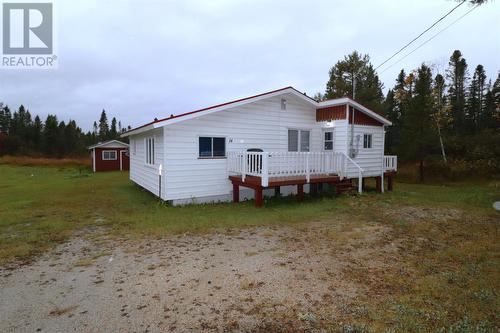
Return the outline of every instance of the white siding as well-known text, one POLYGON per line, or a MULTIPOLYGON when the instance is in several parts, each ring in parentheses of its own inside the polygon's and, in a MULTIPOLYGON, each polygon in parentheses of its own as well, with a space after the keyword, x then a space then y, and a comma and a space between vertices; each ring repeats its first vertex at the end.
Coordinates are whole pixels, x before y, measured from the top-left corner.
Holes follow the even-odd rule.
POLYGON ((241 151, 250 148, 260 148, 266 151, 288 151, 288 128, 311 130, 310 151, 321 151, 322 147, 321 128, 315 120, 315 109, 290 95, 271 98, 229 109, 187 121, 165 126, 166 177, 166 192, 167 200, 186 199, 210 196, 229 195, 232 190, 228 177, 226 159, 198 159, 198 136, 226 136, 226 151, 241 151), (285 98, 287 102, 286 110, 281 110, 281 98, 285 98))
MULTIPOLYGON (((354 125, 354 148, 358 148, 358 153, 354 160, 357 163, 365 170, 363 176, 367 177, 374 176, 380 176, 382 172, 382 158, 384 150, 383 143, 383 139, 384 133, 383 126, 370 126, 354 125), (364 134, 372 134, 372 148, 363 148, 363 138, 364 134), (359 144, 357 147, 357 138, 359 134, 359 144)), ((355 173, 354 177, 357 177, 357 170, 353 170, 355 173)))
MULTIPOLYGON (((269 98, 191 119, 167 125, 163 127, 130 137, 130 179, 158 196, 158 165, 163 163, 162 199, 180 203, 229 200, 232 189, 228 176, 226 159, 199 159, 199 136, 226 137, 226 151, 244 151, 250 148, 258 148, 271 152, 288 150, 288 129, 310 130, 310 151, 322 151, 324 143, 323 131, 327 129, 327 122, 318 123, 315 119, 315 108, 294 96, 288 94, 269 98), (145 139, 153 134, 155 138, 155 166, 145 165, 145 139), (281 110, 281 98, 287 99, 286 110, 281 110)), ((365 169, 365 177, 380 176, 382 171, 383 141, 383 126, 367 126, 355 125, 354 139, 359 135, 358 154, 354 160, 365 169), (372 149, 363 149, 363 137, 365 133, 373 134, 372 149)), ((348 153, 351 128, 346 120, 333 121, 334 137, 334 151, 348 153)), ((245 191, 240 192, 241 199, 253 198, 253 190, 245 191)), ((358 178, 357 169, 353 168, 347 177, 358 178)), ((282 193, 289 193, 294 187, 282 188, 282 193)))
MULTIPOLYGON (((158 195, 159 188, 158 185, 159 180, 158 177, 158 166, 162 163, 164 163, 164 152, 163 129, 157 129, 137 135, 130 136, 130 179, 142 187, 156 195, 158 195), (150 165, 146 164, 146 152, 145 139, 152 136, 155 138, 155 165, 150 165)), ((165 199, 164 190, 163 186, 162 193, 162 198, 165 199)))

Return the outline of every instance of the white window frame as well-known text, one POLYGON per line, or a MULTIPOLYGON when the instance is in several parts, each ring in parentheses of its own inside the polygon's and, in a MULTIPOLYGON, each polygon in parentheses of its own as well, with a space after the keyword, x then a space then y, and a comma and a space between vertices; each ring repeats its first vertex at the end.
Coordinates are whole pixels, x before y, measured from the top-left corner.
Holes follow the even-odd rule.
POLYGON ((311 129, 304 129, 292 128, 288 128, 287 131, 287 151, 290 152, 310 152, 311 150, 311 129), (289 136, 289 131, 297 131, 298 136, 297 147, 297 151, 290 151, 289 143, 289 139, 288 134, 289 136), (308 132, 309 134, 309 143, 308 150, 301 150, 301 141, 302 136, 301 133, 304 132, 308 132))
POLYGON ((117 160, 117 154, 116 150, 103 150, 102 153, 102 160, 104 161, 108 161, 117 160), (112 158, 108 156, 108 158, 105 158, 105 153, 109 154, 112 153, 114 154, 114 158, 112 158))
POLYGON ((327 129, 323 130, 323 139, 322 137, 323 143, 323 151, 334 151, 334 129, 332 128, 327 129), (330 149, 326 149, 326 142, 331 142, 332 144, 332 148, 330 149), (325 138, 326 133, 331 133, 332 137, 331 136, 331 140, 326 140, 326 136, 325 138))
POLYGON ((373 147, 373 134, 371 133, 364 133, 363 136, 363 149, 372 149, 373 147), (367 145, 365 147, 365 143, 366 141, 367 145), (369 138, 367 141, 366 138, 369 138))
POLYGON ((145 164, 148 165, 155 165, 155 138, 153 137, 148 137, 146 138, 145 139, 145 164))
POLYGON ((198 138, 198 159, 223 159, 227 158, 227 137, 223 136, 205 135, 199 135, 198 138), (200 156, 199 146, 200 142, 200 138, 210 138, 211 140, 211 156, 200 156), (220 139, 224 139, 224 156, 213 156, 213 139, 215 138, 220 139))

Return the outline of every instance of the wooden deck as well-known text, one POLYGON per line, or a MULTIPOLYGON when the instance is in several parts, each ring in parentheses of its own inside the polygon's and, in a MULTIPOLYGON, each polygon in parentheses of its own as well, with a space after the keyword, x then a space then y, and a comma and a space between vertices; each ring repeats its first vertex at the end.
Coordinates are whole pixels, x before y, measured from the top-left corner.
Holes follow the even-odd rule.
POLYGON ((276 195, 280 195, 280 187, 283 186, 297 185, 297 196, 298 200, 302 200, 304 196, 304 190, 303 186, 306 184, 316 185, 325 183, 335 185, 341 183, 340 176, 333 174, 326 174, 322 175, 317 175, 311 176, 308 183, 306 178, 302 176, 270 177, 268 186, 264 187, 261 184, 261 178, 254 176, 246 176, 244 182, 241 175, 235 175, 229 176, 233 186, 233 202, 239 202, 239 187, 241 186, 254 189, 255 193, 255 206, 260 208, 263 204, 263 190, 267 188, 275 188, 276 195))
MULTIPOLYGON (((303 176, 295 176, 273 177, 269 178, 268 186, 263 187, 261 177, 253 176, 246 176, 244 182, 241 175, 230 175, 229 178, 232 183, 233 189, 233 202, 238 203, 240 200, 239 191, 241 186, 253 189, 255 192, 255 206, 260 208, 263 204, 263 190, 269 188, 274 188, 276 195, 280 195, 280 187, 283 186, 297 185, 297 199, 301 201, 304 197, 304 190, 303 186, 306 184, 312 184, 311 191, 315 193, 319 184, 328 184, 336 186, 338 191, 350 187, 351 183, 351 179, 345 179, 341 180, 339 176, 335 174, 322 174, 318 175, 311 175, 309 181, 303 176)), ((391 171, 384 173, 384 178, 387 178, 388 182, 387 190, 392 192, 393 186, 393 179, 396 173, 391 171)), ((382 189, 382 177, 374 177, 376 180, 376 190, 381 193, 382 189)), ((363 188, 364 186, 364 178, 363 179, 363 188)))

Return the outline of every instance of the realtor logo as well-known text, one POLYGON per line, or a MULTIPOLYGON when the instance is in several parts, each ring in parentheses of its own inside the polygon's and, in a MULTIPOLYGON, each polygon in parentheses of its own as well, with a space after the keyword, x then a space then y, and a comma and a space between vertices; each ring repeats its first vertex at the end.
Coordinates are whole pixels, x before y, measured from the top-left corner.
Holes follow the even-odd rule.
POLYGON ((54 54, 53 3, 24 3, 10 2, 2 4, 2 26, 3 50, 2 67, 31 68, 46 68, 54 67, 54 63, 57 58, 54 54))

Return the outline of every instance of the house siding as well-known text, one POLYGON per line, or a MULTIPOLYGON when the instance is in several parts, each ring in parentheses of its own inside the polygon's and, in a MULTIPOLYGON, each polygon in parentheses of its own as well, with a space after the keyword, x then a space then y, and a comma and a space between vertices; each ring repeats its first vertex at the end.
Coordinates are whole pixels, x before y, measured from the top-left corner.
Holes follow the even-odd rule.
MULTIPOLYGON (((157 129, 137 135, 130 136, 130 179, 142 187, 156 195, 159 193, 159 186, 158 169, 159 165, 164 163, 164 144, 163 129, 157 129), (146 164, 146 151, 145 140, 150 137, 154 137, 155 147, 155 165, 150 165, 146 164)), ((166 200, 164 186, 162 189, 162 198, 166 200)))
POLYGON ((129 149, 127 148, 95 148, 95 172, 107 171, 128 170, 129 166, 128 157, 124 155, 122 155, 122 151, 125 152, 129 149), (103 151, 116 151, 116 160, 104 160, 102 157, 103 151), (120 161, 121 155, 123 160, 122 159, 122 164, 121 166, 120 161))
MULTIPOLYGON (((211 159, 199 158, 199 136, 218 137, 226 137, 226 151, 245 151, 250 148, 259 148, 268 152, 284 152, 288 150, 288 129, 297 129, 310 130, 310 151, 315 152, 324 151, 323 131, 334 128, 334 151, 348 153, 351 127, 347 119, 317 122, 317 109, 292 94, 284 94, 248 103, 180 122, 172 123, 157 129, 130 136, 130 160, 131 166, 130 179, 154 194, 158 196, 158 167, 161 162, 163 166, 162 191, 162 199, 178 204, 218 201, 227 201, 231 199, 232 186, 228 178, 227 159, 223 158, 211 159), (155 166, 145 165, 145 138, 155 136, 155 166), (286 110, 281 109, 281 98, 286 99, 286 110)), ((383 140, 383 126, 370 126, 354 124, 354 137, 360 135, 359 150, 355 160, 365 171, 364 177, 380 176, 382 172, 383 140), (363 149, 363 136, 366 132, 373 135, 373 148, 363 149)), ((240 195, 241 200, 253 198, 253 190, 241 188, 240 195)), ((296 192, 295 185, 281 188, 281 193, 285 195, 296 192)), ((348 174, 348 178, 358 178, 358 171, 353 166, 348 174)), ((268 195, 272 194, 272 189, 264 192, 268 195)))
MULTIPOLYGON (((382 172, 382 160, 384 152, 384 126, 372 126, 354 125, 354 148, 356 148, 356 144, 357 136, 359 135, 359 140, 358 153, 353 160, 361 166, 364 170, 363 176, 366 177, 380 176, 382 172), (363 148, 363 138, 364 134, 372 134, 372 148, 363 148)), ((355 169, 347 175, 350 177, 357 177, 357 171, 355 169)))
POLYGON ((259 148, 269 152, 288 151, 288 129, 299 129, 310 130, 310 151, 322 151, 322 131, 315 118, 315 109, 292 96, 279 96, 236 107, 187 121, 165 126, 166 178, 166 192, 167 200, 185 199, 190 198, 194 201, 201 197, 217 197, 225 194, 228 201, 232 188, 228 179, 227 164, 227 159, 198 159, 198 136, 222 136, 226 138, 226 151, 244 151, 250 148, 259 148), (286 110, 281 110, 281 98, 285 98, 287 102, 286 110))

